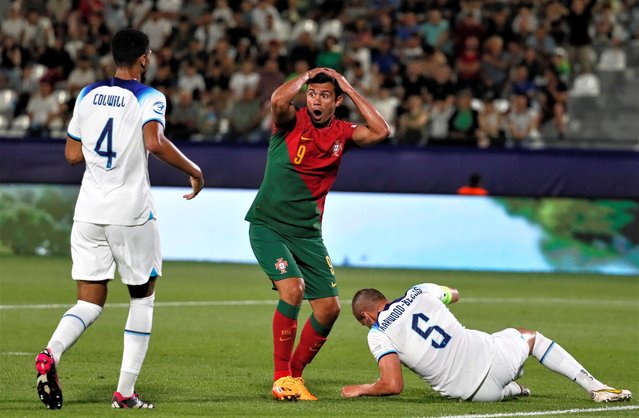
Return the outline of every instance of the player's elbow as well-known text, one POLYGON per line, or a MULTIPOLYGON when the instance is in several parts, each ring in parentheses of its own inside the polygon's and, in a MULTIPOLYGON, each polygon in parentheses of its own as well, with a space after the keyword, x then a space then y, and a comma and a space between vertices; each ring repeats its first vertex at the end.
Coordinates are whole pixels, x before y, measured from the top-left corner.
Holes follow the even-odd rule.
POLYGON ((65 158, 68 164, 72 165, 73 166, 78 164, 84 161, 84 159, 83 155, 81 151, 73 151, 69 149, 65 150, 65 158))
POLYGON ((401 393, 404 387, 404 384, 402 379, 394 379, 389 382, 386 383, 386 394, 389 395, 397 395, 401 393))
POLYGON ((71 165, 72 166, 76 165, 82 162, 83 160, 82 156, 75 156, 65 155, 65 156, 67 163, 71 165))

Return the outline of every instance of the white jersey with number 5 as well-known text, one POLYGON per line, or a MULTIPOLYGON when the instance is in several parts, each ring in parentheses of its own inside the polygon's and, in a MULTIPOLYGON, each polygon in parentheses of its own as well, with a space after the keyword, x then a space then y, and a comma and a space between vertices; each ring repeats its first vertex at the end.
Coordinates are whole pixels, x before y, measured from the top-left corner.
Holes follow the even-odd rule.
POLYGON ((156 121, 164 125, 166 104, 165 96, 157 90, 133 80, 125 80, 114 78, 86 86, 78 96, 67 133, 72 139, 82 142, 82 149, 86 167, 79 196, 76 204, 74 220, 88 223, 111 225, 141 225, 153 216, 154 211, 148 172, 148 153, 145 147, 143 135, 143 127, 147 122, 156 121))
POLYGON ((403 297, 388 304, 379 314, 377 323, 373 325, 368 335, 369 348, 377 361, 387 354, 396 353, 403 364, 427 381, 434 390, 447 397, 465 399, 470 398, 480 385, 490 368, 495 352, 492 336, 483 332, 465 329, 443 303, 444 292, 439 285, 425 283, 411 287, 403 297))

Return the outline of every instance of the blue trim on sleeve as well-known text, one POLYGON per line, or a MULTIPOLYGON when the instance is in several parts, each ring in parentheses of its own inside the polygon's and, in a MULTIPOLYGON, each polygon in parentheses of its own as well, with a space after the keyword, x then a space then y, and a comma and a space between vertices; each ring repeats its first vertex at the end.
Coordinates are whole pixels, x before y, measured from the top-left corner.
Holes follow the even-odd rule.
POLYGON ((383 353, 377 357, 377 362, 378 362, 385 356, 389 354, 397 354, 397 351, 393 350, 390 350, 383 353))
POLYGON ((165 125, 163 120, 155 118, 151 118, 153 119, 149 119, 143 122, 142 125, 143 126, 150 122, 155 121, 159 123, 164 127, 165 125))
POLYGON ((77 137, 73 135, 68 132, 67 131, 67 136, 76 141, 81 142, 81 138, 79 137, 77 137))
POLYGON ((151 271, 150 276, 151 277, 153 278, 158 276, 158 274, 154 266, 152 269, 152 273, 151 271))

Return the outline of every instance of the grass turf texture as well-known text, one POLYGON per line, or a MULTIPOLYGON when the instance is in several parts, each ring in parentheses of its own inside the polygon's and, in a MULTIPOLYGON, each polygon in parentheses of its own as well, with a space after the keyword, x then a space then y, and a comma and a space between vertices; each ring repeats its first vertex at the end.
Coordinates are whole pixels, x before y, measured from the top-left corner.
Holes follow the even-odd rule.
MULTIPOLYGON (((349 300, 360 287, 377 287, 391 299, 400 296, 409 285, 422 282, 434 282, 459 288, 463 299, 451 309, 465 326, 492 332, 514 325, 535 329, 558 341, 599 379, 613 386, 627 388, 639 397, 639 280, 635 277, 564 274, 521 274, 338 268, 338 274, 343 310, 324 348, 304 373, 308 388, 321 399, 317 402, 282 403, 270 399, 272 368, 271 318, 277 297, 257 265, 241 265, 167 262, 157 288, 155 318, 149 351, 136 388, 143 398, 155 403, 157 409, 140 413, 158 416, 430 416, 527 412, 600 407, 578 386, 529 359, 520 382, 533 390, 531 398, 488 404, 461 402, 442 398, 405 368, 405 389, 399 397, 342 399, 339 392, 343 385, 374 381, 378 370, 366 344, 366 330, 351 317, 349 300), (168 306, 164 302, 221 301, 247 301, 261 301, 250 305, 168 306)), ((5 309, 5 305, 30 304, 74 304, 76 286, 70 278, 69 259, 0 256, 0 409, 1 416, 50 416, 36 395, 33 356, 44 347, 66 308, 28 309, 5 309)), ((117 281, 110 285, 110 296, 101 317, 63 357, 59 370, 65 400, 61 416, 111 416, 122 412, 110 409, 110 398, 116 386, 121 357, 123 328, 128 313, 126 288, 117 281)), ((576 413, 570 416, 609 417, 637 416, 637 410, 576 413)), ((307 302, 300 315, 300 329, 310 312, 307 302)), ((637 399, 620 405, 637 405, 637 399)))

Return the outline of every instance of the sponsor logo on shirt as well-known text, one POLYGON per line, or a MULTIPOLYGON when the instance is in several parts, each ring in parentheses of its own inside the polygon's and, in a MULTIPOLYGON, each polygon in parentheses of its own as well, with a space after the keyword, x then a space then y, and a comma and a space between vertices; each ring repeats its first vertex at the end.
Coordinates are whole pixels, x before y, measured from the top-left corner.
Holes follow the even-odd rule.
POLYGON ((313 138, 302 136, 301 135, 301 140, 304 141, 312 141, 313 139, 313 138))

